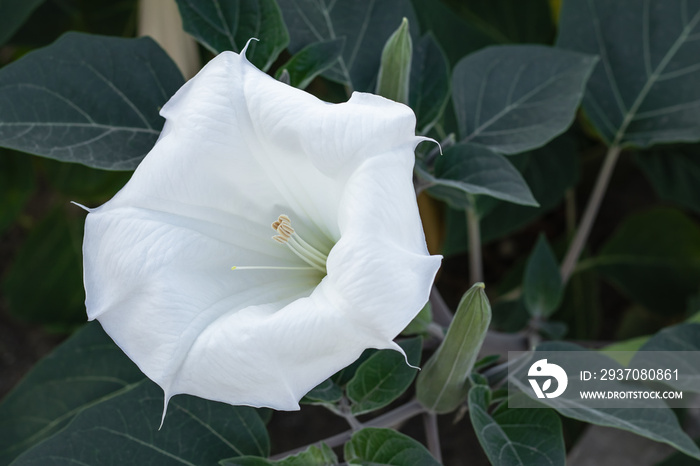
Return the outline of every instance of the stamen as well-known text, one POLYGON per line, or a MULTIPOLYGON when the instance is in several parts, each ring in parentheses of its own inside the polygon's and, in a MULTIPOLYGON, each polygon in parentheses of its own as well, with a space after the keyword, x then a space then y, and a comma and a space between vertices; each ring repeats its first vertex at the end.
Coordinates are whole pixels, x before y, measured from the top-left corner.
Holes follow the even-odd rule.
POLYGON ((272 229, 276 231, 277 235, 272 236, 273 240, 280 244, 285 245, 298 257, 308 264, 309 267, 302 266, 298 267, 253 266, 234 266, 231 270, 317 270, 325 274, 326 268, 327 255, 317 249, 301 238, 291 225, 291 220, 287 215, 281 214, 276 221, 271 224, 272 229))
POLYGON ((324 273, 326 272, 325 267, 327 259, 327 255, 322 253, 300 237, 291 225, 291 219, 286 215, 282 214, 278 218, 272 225, 272 228, 279 234, 272 237, 276 242, 287 245, 293 253, 303 260, 312 267, 324 273))

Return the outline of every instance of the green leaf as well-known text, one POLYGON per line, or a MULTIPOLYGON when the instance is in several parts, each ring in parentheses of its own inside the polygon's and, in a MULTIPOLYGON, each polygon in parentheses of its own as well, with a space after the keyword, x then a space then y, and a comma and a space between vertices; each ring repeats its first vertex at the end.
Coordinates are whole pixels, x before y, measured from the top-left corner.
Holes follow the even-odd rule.
POLYGON ((665 328, 660 331, 645 342, 640 349, 640 351, 665 351, 669 352, 682 351, 700 351, 700 323, 685 323, 665 328))
POLYGON ((522 152, 542 146, 569 127, 573 120, 584 91, 585 84, 597 60, 596 57, 535 45, 489 47, 464 58, 455 67, 452 78, 453 101, 459 128, 459 135, 462 141, 485 145, 495 151, 510 154, 522 152))
MULTIPOLYGON (((593 424, 622 429, 656 441, 666 443, 681 451, 696 458, 700 458, 700 450, 682 429, 673 411, 669 408, 663 407, 662 400, 649 400, 648 404, 657 404, 652 408, 645 409, 613 408, 595 408, 589 407, 572 397, 536 399, 554 409, 564 416, 593 424)), ((581 347, 570 343, 554 342, 548 342, 538 346, 536 351, 586 351, 581 347)), ((615 362, 599 353, 591 352, 591 356, 586 358, 596 367, 615 367, 615 362)), ((530 386, 526 387, 518 377, 509 376, 510 382, 520 387, 521 391, 530 391, 530 386)))
POLYGON ((331 379, 327 379, 313 389, 303 397, 300 403, 309 404, 333 404, 339 401, 342 397, 343 393, 341 388, 331 379))
POLYGON ((697 291, 700 280, 700 228, 695 222, 679 211, 666 208, 657 208, 644 212, 629 216, 601 249, 596 257, 580 263, 580 267, 594 267, 599 273, 632 299, 652 310, 667 315, 685 312, 687 298, 697 291))
POLYGON ((427 34, 414 45, 411 66, 409 101, 409 106, 414 110, 417 120, 416 126, 418 134, 426 134, 435 123, 442 115, 449 98, 449 71, 444 53, 431 34, 427 34))
POLYGON ((531 315, 536 316, 548 317, 557 309, 562 299, 564 289, 557 260, 544 235, 540 234, 536 245, 527 262, 523 283, 523 290, 525 306, 531 315))
POLYGON ((492 464, 501 466, 564 465, 566 461, 561 421, 552 409, 529 408, 509 409, 503 404, 490 415, 488 411, 491 400, 491 393, 488 387, 477 384, 469 392, 469 414, 478 439, 492 464))
POLYGON ((681 390, 691 392, 700 392, 700 372, 698 368, 698 361, 694 358, 689 358, 689 352, 695 352, 700 351, 700 323, 685 323, 662 329, 646 341, 632 359, 630 366, 642 369, 677 369, 682 376, 677 380, 672 380, 664 382, 668 385, 681 390), (655 352, 647 356, 646 352, 655 352))
POLYGON ((696 212, 700 212, 700 185, 697 181, 700 177, 700 145, 677 145, 668 147, 660 147, 652 151, 635 154, 635 161, 650 181, 661 198, 667 200, 675 202, 696 212))
POLYGON ((433 185, 428 189, 431 195, 446 202, 454 208, 463 208, 471 205, 470 195, 483 195, 523 205, 538 205, 521 175, 510 162, 507 158, 494 152, 488 148, 474 144, 461 143, 450 147, 441 155, 437 157, 434 176, 421 171, 417 173, 433 185))
POLYGON ((499 42, 517 42, 550 44, 554 36, 555 30, 548 0, 532 0, 525 2, 518 0, 492 0, 488 2, 482 2, 455 0, 443 0, 461 17, 474 26, 479 28, 499 42))
POLYGON ((502 237, 515 231, 559 205, 562 200, 567 189, 575 184, 578 176, 578 160, 576 141, 572 138, 565 135, 553 140, 545 146, 526 153, 509 156, 508 160, 518 169, 538 203, 539 207, 519 205, 507 202, 499 202, 491 208, 482 220, 481 225, 482 241, 486 242, 502 237))
POLYGON ((484 291, 484 283, 476 283, 464 295, 459 304, 453 320, 442 343, 424 366, 418 377, 416 388, 417 399, 430 411, 441 413, 452 411, 465 401, 470 387, 468 382, 491 320, 491 308, 484 291))
POLYGON ((378 351, 360 365, 354 376, 347 384, 347 395, 352 402, 351 411, 354 416, 370 412, 386 406, 399 397, 411 384, 416 375, 417 369, 408 365, 406 359, 413 366, 417 366, 420 362, 422 346, 422 337, 415 337, 398 343, 406 354, 406 358, 399 351, 389 350, 378 351))
POLYGON ((163 405, 163 391, 147 379, 128 387, 118 396, 82 411, 66 428, 22 455, 14 462, 14 466, 76 464, 123 465, 127 464, 190 465, 216 465, 221 458, 246 455, 265 456, 269 455, 269 441, 265 426, 253 408, 232 406, 208 401, 196 397, 180 395, 171 399, 163 426, 159 431, 163 405))
POLYGON ((615 145, 647 147, 660 142, 693 141, 700 139, 700 69, 697 65, 700 52, 700 41, 696 40, 700 32, 700 3, 683 0, 671 0, 660 2, 629 0, 610 1, 604 0, 575 0, 564 2, 560 16, 560 34, 557 41, 557 47, 599 55, 601 60, 590 79, 583 102, 583 107, 595 128, 608 143, 615 145))
POLYGON ((499 300, 493 303, 493 327, 500 331, 508 333, 514 333, 522 330, 526 328, 530 321, 530 315, 526 309, 521 295, 518 299, 510 300, 499 300))
POLYGON ((226 50, 240 52, 252 37, 260 41, 251 41, 246 54, 247 58, 261 70, 267 71, 279 55, 289 45, 289 36, 279 8, 274 0, 237 0, 233 1, 211 0, 176 0, 182 17, 184 29, 215 55, 226 50))
POLYGON ((419 19, 422 31, 431 32, 444 51, 451 66, 456 63, 467 54, 496 43, 502 43, 505 39, 501 36, 494 35, 484 28, 480 28, 478 22, 471 22, 461 18, 449 7, 439 0, 411 0, 419 19))
POLYGON ((83 289, 81 250, 84 218, 78 207, 68 205, 64 208, 56 208, 31 230, 29 235, 21 246, 3 280, 1 289, 7 300, 10 312, 15 316, 26 321, 48 324, 72 326, 83 323, 86 319, 84 303, 85 297, 83 289))
POLYGON ((8 227, 9 227, 20 214, 26 202, 31 195, 34 187, 34 174, 31 162, 27 157, 14 151, 0 150, 0 201, 2 204, 2 209, 0 209, 0 235, 8 227))
POLYGON ((342 53, 344 46, 345 38, 337 39, 313 43, 305 47, 293 56, 287 63, 280 67, 276 73, 277 80, 286 69, 290 76, 290 84, 294 87, 301 89, 305 88, 310 84, 312 80, 335 64, 342 53))
POLYGON ((366 428, 354 433, 350 441, 346 443, 344 451, 346 460, 350 464, 358 464, 376 466, 390 465, 395 466, 439 466, 438 462, 433 458, 425 447, 415 440, 392 429, 374 428, 366 428))
POLYGON ((134 169, 156 141, 163 125, 163 120, 158 113, 161 107, 184 82, 178 68, 159 46, 149 38, 127 39, 72 33, 68 33, 49 46, 30 53, 0 70, 0 145, 34 154, 69 162, 76 162, 98 168, 118 170, 134 169))
POLYGON ((90 323, 36 365, 31 371, 0 404, 0 465, 9 464, 16 456, 62 429, 81 411, 132 389, 135 384, 143 379, 143 374, 111 340, 97 323, 90 323))
POLYGON ((413 53, 413 44, 410 36, 408 20, 404 17, 400 25, 389 38, 385 44, 382 52, 379 70, 377 79, 376 94, 403 104, 408 104, 409 100, 409 91, 411 71, 411 65, 413 53))
POLYGON ((29 17, 36 8, 44 2, 44 0, 5 0, 0 3, 0 46, 8 41, 29 17))
MULTIPOLYGON (((577 178, 578 170, 578 160, 574 138, 563 136, 555 139, 545 146, 530 152, 509 156, 508 161, 512 163, 521 174, 531 191, 541 207, 524 206, 504 201, 499 201, 494 198, 482 197, 477 200, 481 210, 486 211, 480 225, 482 239, 484 243, 500 238, 516 231, 557 206, 561 201, 567 188, 573 186, 577 178), (494 201, 494 206, 485 206, 486 201, 494 201)), ((447 233, 443 253, 449 255, 466 252, 468 243, 464 212, 453 209, 447 209, 447 233)))
POLYGON ((378 351, 375 349, 366 349, 355 362, 342 369, 332 376, 331 375, 331 380, 338 385, 342 387, 346 386, 349 381, 353 378, 360 365, 370 357, 378 351))
POLYGON ((383 46, 404 17, 408 19, 413 35, 417 32, 417 22, 409 0, 389 0, 362 2, 354 0, 277 0, 288 28, 291 39, 289 48, 294 54, 311 43, 345 37, 345 45, 342 55, 336 64, 322 74, 329 79, 346 85, 355 90, 366 91, 374 90, 383 46))
POLYGON ((338 459, 332 449, 322 442, 319 446, 313 445, 296 455, 290 456, 278 461, 273 461, 258 457, 253 457, 249 456, 236 458, 226 459, 219 462, 220 466, 332 466, 338 464, 338 459))

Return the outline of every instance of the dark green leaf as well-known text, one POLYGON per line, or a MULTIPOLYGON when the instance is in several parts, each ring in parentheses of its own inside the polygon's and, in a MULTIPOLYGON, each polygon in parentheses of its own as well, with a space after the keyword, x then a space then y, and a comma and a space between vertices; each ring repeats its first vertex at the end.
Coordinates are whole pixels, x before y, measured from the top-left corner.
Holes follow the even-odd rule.
POLYGON ((34 186, 34 174, 31 162, 25 155, 6 150, 0 150, 0 202, 2 206, 0 209, 0 235, 9 226, 10 226, 20 213, 31 194, 34 186))
POLYGON ((496 363, 500 360, 501 356, 496 354, 497 355, 492 355, 486 356, 480 359, 475 363, 473 368, 475 371, 483 369, 492 365, 496 363))
POLYGON ((477 144, 460 143, 449 148, 436 160, 434 177, 421 172, 421 176, 434 185, 428 190, 433 196, 445 201, 454 208, 464 208, 471 204, 470 199, 471 195, 484 195, 507 201, 524 205, 538 205, 521 175, 505 157, 477 144))
POLYGON ((109 171, 94 169, 81 164, 61 162, 49 159, 41 159, 39 163, 46 175, 47 181, 70 200, 81 203, 102 203, 110 199, 120 189, 124 186, 131 176, 131 172, 109 171))
POLYGON ((496 43, 501 43, 505 40, 501 35, 496 36, 483 28, 479 27, 478 23, 468 21, 459 17, 455 11, 439 0, 411 0, 419 19, 422 31, 432 33, 444 51, 451 65, 456 63, 467 54, 496 43))
POLYGON ((430 33, 414 44, 410 81, 409 104, 414 111, 417 119, 416 127, 419 134, 426 134, 433 125, 441 116, 448 101, 449 93, 449 73, 445 55, 430 33))
POLYGON ((700 140, 700 69, 697 65, 700 52, 700 1, 670 0, 660 2, 629 0, 574 0, 564 2, 560 16, 560 34, 557 41, 559 47, 600 56, 600 61, 589 81, 583 104, 584 110, 599 133, 610 144, 646 147, 661 142, 700 140))
POLYGON ((342 390, 332 379, 327 379, 304 396, 300 402, 306 404, 332 404, 340 400, 343 394, 342 390))
POLYGON ((132 389, 135 384, 143 379, 143 375, 137 368, 111 340, 97 323, 90 323, 36 365, 19 385, 0 403, 0 465, 9 464, 16 456, 62 429, 81 411, 132 389))
POLYGON ((403 341, 399 344, 406 353, 406 357, 394 350, 383 350, 374 354, 361 364, 354 376, 347 385, 347 396, 353 403, 351 410, 354 415, 364 414, 381 408, 389 404, 401 395, 409 387, 416 375, 417 370, 406 363, 406 358, 413 367, 420 363, 422 340, 419 336, 403 341))
POLYGON ((366 349, 360 356, 357 360, 348 366, 343 369, 339 371, 331 377, 331 380, 339 386, 344 387, 354 376, 356 372, 360 365, 370 357, 378 351, 375 349, 366 349))
POLYGON ((373 91, 382 51, 387 40, 400 24, 404 16, 408 19, 413 35, 417 33, 417 23, 409 0, 389 0, 362 2, 354 0, 277 0, 288 28, 291 39, 289 47, 293 54, 313 43, 339 38, 345 38, 345 45, 342 55, 336 64, 322 74, 323 76, 361 91, 373 91))
POLYGON ((444 0, 456 13, 470 24, 479 28, 499 42, 549 43, 553 40, 555 31, 548 0, 532 0, 525 2, 518 0, 493 0, 486 2, 455 0, 444 0))
POLYGON ((0 70, 0 145, 42 156, 104 169, 126 170, 135 168, 156 141, 164 121, 158 114, 160 108, 184 82, 179 70, 166 53, 149 38, 127 39, 72 33, 68 33, 48 47, 32 52, 0 70))
POLYGON ((294 87, 304 89, 310 84, 313 79, 336 63, 338 59, 341 55, 344 47, 345 38, 337 39, 313 43, 305 47, 297 53, 285 64, 277 71, 276 76, 278 80, 282 72, 286 70, 290 76, 290 84, 294 87))
POLYGON ((84 410, 63 430, 20 456, 13 464, 17 466, 90 464, 122 466, 127 464, 190 465, 217 465, 221 458, 246 455, 265 456, 269 455, 269 441, 265 426, 253 408, 220 404, 189 396, 180 395, 171 399, 163 427, 159 430, 163 406, 163 391, 148 379, 125 388, 120 395, 84 410))
POLYGON ((509 409, 502 404, 493 414, 489 414, 488 409, 491 402, 491 393, 488 387, 478 385, 471 388, 469 395, 469 415, 480 443, 492 464, 502 466, 559 465, 565 465, 565 452, 561 422, 554 410, 533 408, 509 409))
POLYGON ((433 458, 425 447, 415 440, 392 429, 372 428, 365 428, 353 434, 352 438, 345 446, 345 459, 351 464, 358 464, 376 466, 390 465, 395 466, 439 466, 438 462, 433 458))
MULTIPOLYGON (((632 409, 624 407, 612 408, 593 408, 582 403, 574 397, 565 397, 538 399, 538 401, 554 409, 564 416, 593 424, 623 429, 659 442, 666 443, 689 455, 700 458, 700 450, 682 429, 672 409, 664 407, 662 400, 645 400, 649 405, 654 407, 632 409)), ((538 346, 537 351, 586 351, 579 346, 570 343, 554 342, 548 342, 538 346)), ((591 367, 606 367, 610 368, 619 367, 614 361, 600 353, 591 351, 586 360, 591 362, 591 367)), ((521 391, 531 391, 530 387, 524 385, 522 379, 510 374, 509 379, 512 384, 520 387, 521 391)), ((608 388, 612 390, 627 388, 624 384, 616 385, 611 384, 608 388)), ((574 381, 570 376, 569 383, 574 381)))
POLYGON ((320 446, 313 445, 298 454, 276 461, 268 460, 263 458, 248 456, 223 460, 218 463, 222 466, 332 466, 338 464, 338 459, 332 449, 322 442, 320 446))
POLYGON ((17 317, 24 320, 38 323, 70 326, 85 322, 86 318, 84 303, 85 297, 83 289, 81 251, 84 217, 77 206, 68 206, 56 209, 31 230, 30 234, 18 251, 2 283, 2 290, 9 305, 10 312, 17 317), (66 215, 69 208, 75 215, 66 215))
POLYGON ((496 151, 508 154, 518 153, 542 146, 569 127, 573 120, 584 90, 586 81, 596 62, 595 57, 543 46, 522 45, 489 47, 466 57, 455 66, 452 79, 453 99, 461 140, 484 145, 496 151))
MULTIPOLYGON (((482 242, 490 241, 508 234, 524 226, 536 218, 551 210, 561 202, 567 189, 575 184, 578 174, 578 166, 579 162, 576 145, 573 138, 564 136, 555 139, 545 146, 527 153, 509 156, 508 160, 515 166, 524 178, 534 197, 540 205, 539 207, 524 206, 506 202, 499 202, 491 208, 481 222, 482 242)), ((483 198, 480 202, 487 199, 483 198)))
POLYGON ((44 0, 5 0, 0 3, 0 46, 12 37, 14 33, 18 30, 36 8, 44 2, 44 0))
MULTIPOLYGON (((557 206, 561 201, 567 188, 575 183, 578 171, 578 158, 576 154, 576 147, 572 138, 564 136, 555 139, 545 146, 530 152, 509 156, 508 160, 516 167, 523 177, 540 207, 523 206, 482 196, 477 201, 479 209, 486 212, 481 221, 481 236, 484 243, 500 238, 517 230, 557 206), (491 200, 496 204, 492 206, 484 205, 491 200)), ((443 254, 450 255, 466 251, 468 242, 464 212, 449 209, 447 215, 447 234, 443 254)))
POLYGON ((511 333, 517 332, 524 329, 530 321, 530 316, 524 304, 524 301, 521 296, 519 299, 511 300, 499 300, 493 303, 493 324, 495 328, 501 331, 511 333))
POLYGON ((562 299, 564 289, 557 260, 544 235, 540 234, 537 243, 528 260, 525 271, 523 285, 524 301, 527 309, 531 315, 547 317, 557 309, 562 299))
POLYGON ((274 0, 237 0, 233 1, 217 0, 176 0, 182 17, 184 29, 191 34, 202 44, 215 54, 225 51, 241 52, 250 39, 255 38, 260 41, 251 41, 246 54, 247 58, 265 72, 289 43, 289 36, 279 8, 274 0))
POLYGON ((601 249, 598 255, 588 261, 581 262, 582 266, 593 267, 602 275, 634 300, 650 309, 666 315, 685 312, 687 298, 697 291, 700 280, 700 229, 696 223, 679 211, 663 208, 657 208, 628 217, 601 249))
POLYGON ((261 457, 253 456, 243 456, 236 458, 229 458, 219 461, 219 465, 224 466, 270 466, 277 463, 271 461, 261 457))
POLYGON ((696 212, 700 212, 700 175, 700 145, 679 145, 668 147, 661 147, 653 151, 636 154, 635 160, 644 173, 651 182, 660 197, 677 203, 696 212))

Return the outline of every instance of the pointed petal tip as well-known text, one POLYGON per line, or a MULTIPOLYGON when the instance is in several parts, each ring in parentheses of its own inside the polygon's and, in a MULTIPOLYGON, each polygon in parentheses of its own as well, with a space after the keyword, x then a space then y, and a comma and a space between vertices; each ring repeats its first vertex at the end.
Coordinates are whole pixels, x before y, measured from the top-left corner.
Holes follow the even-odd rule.
POLYGON ((89 208, 79 203, 74 201, 70 201, 70 203, 79 207, 89 213, 91 213, 94 209, 89 208))
POLYGON ((421 369, 420 367, 412 365, 409 361, 407 356, 404 350, 395 341, 391 341, 389 347, 386 349, 391 349, 396 351, 402 354, 404 358, 405 362, 409 367, 420 371, 421 369))
POLYGON ((436 144, 437 145, 441 156, 443 152, 441 144, 436 140, 432 138, 423 136, 416 136, 414 148, 414 150, 416 146, 422 142, 432 142, 436 144))
POLYGON ((259 42, 259 39, 254 37, 250 37, 252 38, 249 38, 242 50, 241 49, 240 55, 247 61, 246 53, 249 46, 252 41, 256 41, 259 42))
POLYGON ((164 404, 162 416, 160 425, 158 429, 159 431, 162 429, 167 412, 169 401, 171 399, 172 395, 168 393, 168 392, 164 390, 164 404))

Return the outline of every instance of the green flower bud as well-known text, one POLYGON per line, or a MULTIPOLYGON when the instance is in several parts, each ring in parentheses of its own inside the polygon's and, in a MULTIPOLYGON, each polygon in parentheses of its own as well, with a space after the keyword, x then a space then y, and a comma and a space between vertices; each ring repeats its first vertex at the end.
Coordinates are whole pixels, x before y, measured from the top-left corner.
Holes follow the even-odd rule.
POLYGON ((468 380, 488 329, 491 318, 491 308, 484 291, 484 283, 475 283, 464 295, 459 305, 453 320, 441 345, 424 366, 417 379, 417 399, 428 409, 437 413, 451 412, 466 400, 469 388, 468 380))
POLYGON ((376 90, 376 94, 401 103, 408 104, 411 63, 412 57, 412 41, 410 36, 408 20, 404 17, 398 29, 390 36, 385 45, 382 54, 376 90))

